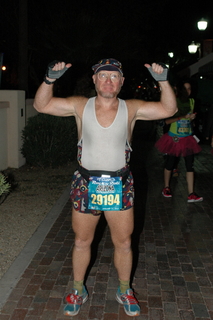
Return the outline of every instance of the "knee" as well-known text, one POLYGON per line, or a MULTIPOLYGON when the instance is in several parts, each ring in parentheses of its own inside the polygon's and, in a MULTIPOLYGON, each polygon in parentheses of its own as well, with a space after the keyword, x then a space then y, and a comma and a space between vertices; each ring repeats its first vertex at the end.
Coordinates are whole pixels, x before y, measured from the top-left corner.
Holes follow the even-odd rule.
POLYGON ((127 251, 131 250, 131 237, 129 236, 130 237, 120 238, 114 239, 113 243, 114 243, 115 248, 118 249, 122 250, 127 251))
POLYGON ((90 247, 92 242, 92 239, 90 238, 85 238, 83 239, 79 237, 76 237, 75 240, 74 244, 76 249, 79 250, 84 250, 90 247))

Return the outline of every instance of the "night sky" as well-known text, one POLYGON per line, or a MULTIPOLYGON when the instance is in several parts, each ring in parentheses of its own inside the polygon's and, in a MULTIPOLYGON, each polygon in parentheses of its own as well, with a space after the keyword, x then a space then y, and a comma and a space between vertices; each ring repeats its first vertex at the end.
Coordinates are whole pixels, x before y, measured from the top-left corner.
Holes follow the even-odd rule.
MULTIPOLYGON (((147 62, 167 61, 169 51, 174 51, 178 62, 190 59, 187 47, 193 40, 198 42, 202 39, 213 38, 213 21, 212 0, 203 0, 198 3, 194 1, 180 0, 175 1, 167 0, 140 0, 123 1, 119 0, 98 1, 66 0, 55 1, 51 0, 28 0, 28 29, 28 56, 29 82, 36 87, 42 80, 47 64, 54 59, 64 60, 73 64, 72 72, 78 76, 91 71, 90 66, 102 58, 113 57, 121 61, 124 67, 125 75, 134 76, 144 72, 143 64, 147 62), (202 33, 197 29, 196 22, 203 17, 209 20, 208 29, 202 33)), ((0 40, 0 52, 4 52, 4 63, 8 65, 8 73, 10 70, 10 86, 15 87, 18 81, 16 74, 20 49, 18 45, 19 37, 19 2, 26 0, 1 0, 0 40)), ((20 18, 23 24, 26 17, 20 18)))

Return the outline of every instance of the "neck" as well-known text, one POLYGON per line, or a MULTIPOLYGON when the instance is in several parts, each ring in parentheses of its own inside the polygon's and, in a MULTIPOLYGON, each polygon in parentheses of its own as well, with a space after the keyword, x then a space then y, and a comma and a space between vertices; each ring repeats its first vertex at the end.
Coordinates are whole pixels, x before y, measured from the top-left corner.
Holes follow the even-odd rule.
POLYGON ((118 102, 118 98, 116 97, 110 98, 106 98, 99 95, 97 95, 96 100, 96 104, 99 105, 103 106, 110 107, 116 104, 116 106, 118 102))

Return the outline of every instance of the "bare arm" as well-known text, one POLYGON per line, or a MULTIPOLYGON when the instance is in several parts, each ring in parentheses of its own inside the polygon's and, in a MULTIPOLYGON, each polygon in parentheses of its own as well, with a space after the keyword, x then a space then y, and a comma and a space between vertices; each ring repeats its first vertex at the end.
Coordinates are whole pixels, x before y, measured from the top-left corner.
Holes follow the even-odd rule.
POLYGON ((166 125, 167 124, 170 124, 179 120, 180 120, 180 117, 176 117, 174 118, 170 118, 165 120, 166 125))
POLYGON ((195 119, 196 115, 196 113, 192 113, 190 114, 186 114, 185 116, 170 118, 165 120, 165 121, 166 124, 170 124, 184 118, 185 119, 190 119, 188 120, 193 121, 195 119))
POLYGON ((47 84, 43 82, 38 89, 35 96, 34 103, 34 107, 38 112, 42 113, 51 114, 57 116, 69 116, 74 115, 75 110, 74 106, 70 100, 70 98, 59 98, 53 97, 53 85, 47 85, 47 84))
MULTIPOLYGON (((83 103, 81 102, 87 100, 83 97, 57 98, 53 96, 53 87, 54 81, 58 78, 52 78, 49 76, 47 76, 46 79, 50 84, 43 82, 38 89, 35 96, 34 103, 34 108, 39 112, 53 115, 58 116, 69 116, 76 115, 76 108, 83 103)), ((54 74, 50 73, 52 77, 57 77, 57 71, 60 78, 60 72, 66 72, 63 70, 70 68, 72 64, 66 64, 63 62, 57 62, 51 70, 54 74), (54 71, 56 74, 55 76, 54 71)))
MULTIPOLYGON (((177 106, 176 99, 174 91, 167 80, 163 80, 159 81, 159 85, 161 90, 161 97, 159 102, 149 102, 138 100, 137 99, 134 103, 135 105, 137 102, 136 119, 147 120, 153 120, 169 118, 175 114, 177 110, 177 106)), ((145 65, 148 69, 151 68, 154 75, 156 74, 157 76, 163 74, 164 70, 162 66, 158 64, 154 63, 151 66, 147 64, 145 65)))
POLYGON ((161 96, 160 101, 158 106, 159 110, 157 113, 157 114, 161 119, 163 114, 168 114, 169 116, 170 117, 174 115, 177 111, 177 106, 176 97, 173 89, 170 85, 168 81, 161 81, 163 82, 159 82, 159 83, 161 90, 161 96))
POLYGON ((167 80, 164 82, 160 83, 161 91, 161 98, 159 102, 153 102, 137 100, 133 100, 133 105, 137 105, 136 110, 136 120, 155 120, 168 118, 173 116, 177 111, 177 109, 176 98, 173 90, 167 80))

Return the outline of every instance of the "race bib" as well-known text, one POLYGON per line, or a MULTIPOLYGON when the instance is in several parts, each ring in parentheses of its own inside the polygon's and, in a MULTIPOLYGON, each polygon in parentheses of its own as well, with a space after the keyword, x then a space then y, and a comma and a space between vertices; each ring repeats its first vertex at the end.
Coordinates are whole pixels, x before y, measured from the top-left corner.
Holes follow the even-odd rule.
POLYGON ((191 130, 191 126, 190 121, 186 119, 182 119, 182 120, 177 121, 177 133, 183 136, 188 136, 190 134, 191 130))
POLYGON ((101 177, 91 176, 90 179, 88 189, 89 203, 88 208, 93 210, 110 211, 120 211, 122 207, 122 177, 101 177))

